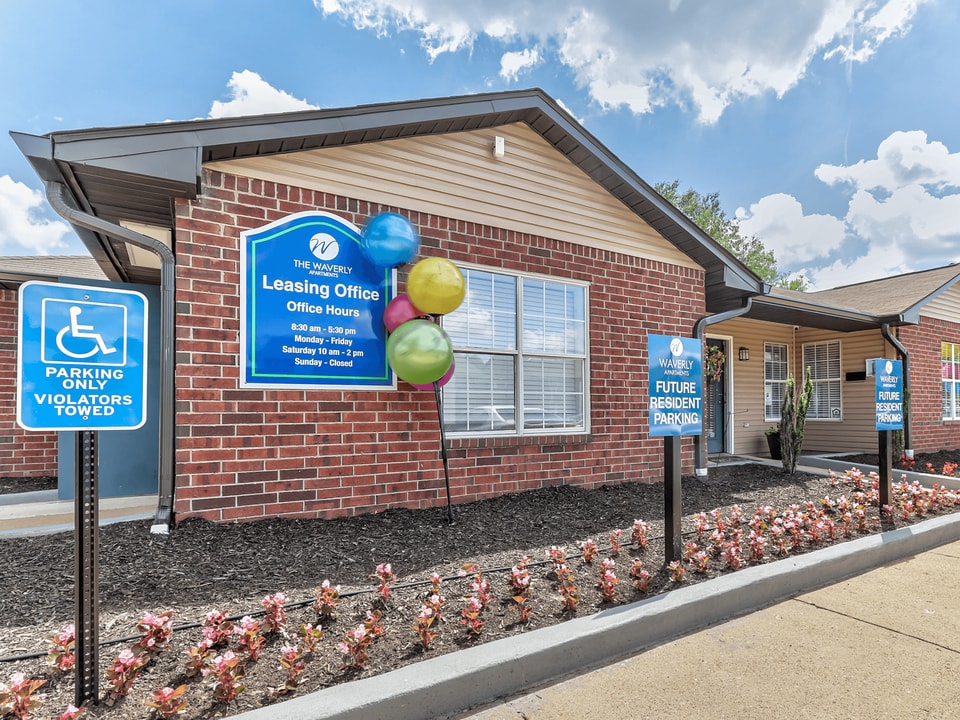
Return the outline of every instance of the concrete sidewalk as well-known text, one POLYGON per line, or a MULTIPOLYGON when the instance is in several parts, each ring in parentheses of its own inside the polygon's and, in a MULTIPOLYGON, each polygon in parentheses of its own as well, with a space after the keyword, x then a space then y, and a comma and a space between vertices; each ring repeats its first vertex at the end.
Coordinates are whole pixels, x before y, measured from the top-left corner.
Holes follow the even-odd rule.
POLYGON ((960 718, 960 542, 956 542, 924 553, 662 645, 631 658, 500 703, 482 711, 457 717, 478 720, 569 720, 592 717, 610 720, 700 718, 746 720, 777 717, 796 719, 851 718, 960 718))
MULTIPOLYGON (((51 490, 0 496, 0 538, 15 537, 72 531, 75 523, 75 500, 57 500, 57 490, 51 490)), ((101 525, 113 522, 122 522, 152 517, 157 505, 157 495, 150 495, 99 499, 99 520, 101 525)))

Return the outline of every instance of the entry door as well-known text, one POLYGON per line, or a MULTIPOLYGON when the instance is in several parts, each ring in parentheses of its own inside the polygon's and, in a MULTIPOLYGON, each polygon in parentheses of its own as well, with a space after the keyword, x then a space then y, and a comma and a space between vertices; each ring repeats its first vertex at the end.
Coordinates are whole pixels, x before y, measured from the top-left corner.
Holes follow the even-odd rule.
POLYGON ((719 365, 719 371, 715 374, 708 371, 704 388, 704 415, 703 432, 707 439, 707 451, 711 454, 723 453, 726 449, 725 436, 725 373, 728 360, 728 349, 726 341, 708 338, 706 344, 707 349, 717 347, 725 359, 723 363, 719 365))

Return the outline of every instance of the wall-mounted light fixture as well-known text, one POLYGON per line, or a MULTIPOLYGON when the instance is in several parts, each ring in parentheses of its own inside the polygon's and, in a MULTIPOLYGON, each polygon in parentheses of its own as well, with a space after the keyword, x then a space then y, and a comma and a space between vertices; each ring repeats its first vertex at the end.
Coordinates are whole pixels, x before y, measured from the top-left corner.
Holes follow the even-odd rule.
POLYGON ((501 136, 495 136, 494 148, 493 149, 493 154, 495 158, 503 158, 505 154, 505 139, 501 136))
POLYGON ((740 347, 738 351, 738 356, 740 361, 749 361, 749 348, 745 347, 740 347))

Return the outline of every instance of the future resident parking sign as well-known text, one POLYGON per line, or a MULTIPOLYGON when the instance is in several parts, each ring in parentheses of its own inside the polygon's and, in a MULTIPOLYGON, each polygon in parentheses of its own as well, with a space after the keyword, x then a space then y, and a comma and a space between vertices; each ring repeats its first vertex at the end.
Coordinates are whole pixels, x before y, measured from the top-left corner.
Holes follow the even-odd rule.
POLYGON ((392 389, 396 384, 386 356, 386 331, 383 324, 383 312, 395 293, 395 271, 372 265, 362 252, 360 230, 344 219, 325 212, 306 212, 292 215, 258 229, 241 233, 241 386, 322 389, 392 389))
POLYGON ((876 427, 877 431, 892 430, 900 430, 904 429, 903 410, 903 380, 902 361, 878 358, 874 362, 874 369, 876 396, 876 427))
POLYGON ((701 343, 698 339, 673 336, 648 335, 649 387, 649 431, 651 436, 669 436, 700 435, 702 431, 702 366, 701 343))

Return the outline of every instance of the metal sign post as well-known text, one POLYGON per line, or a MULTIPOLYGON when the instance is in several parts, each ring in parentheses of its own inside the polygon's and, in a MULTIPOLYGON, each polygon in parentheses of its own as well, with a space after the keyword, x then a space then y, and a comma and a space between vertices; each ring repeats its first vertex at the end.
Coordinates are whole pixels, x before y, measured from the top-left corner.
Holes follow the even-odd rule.
POLYGON ((650 436, 664 436, 664 482, 665 560, 667 564, 682 558, 682 540, 681 435, 701 435, 702 428, 703 365, 701 343, 698 339, 670 336, 648 335, 649 428, 650 436))
POLYGON ((98 456, 97 432, 77 432, 75 464, 75 526, 76 534, 75 557, 75 704, 79 707, 88 701, 97 703, 99 698, 99 560, 98 556, 99 540, 99 529, 97 463, 98 456))
POLYGON ((902 430, 904 426, 903 389, 903 370, 901 361, 878 358, 874 361, 874 368, 876 403, 876 428, 878 432, 878 445, 879 499, 881 510, 891 504, 892 492, 892 430, 902 430))
POLYGON ((665 545, 665 562, 668 564, 682 557, 682 532, 681 528, 682 510, 682 497, 680 436, 663 437, 664 459, 664 511, 665 545))
POLYGON ((146 421, 147 351, 147 300, 142 294, 127 290, 30 281, 19 288, 17 396, 17 423, 27 431, 76 431, 75 479, 75 705, 99 701, 99 583, 98 430, 128 430, 140 428, 146 421))

